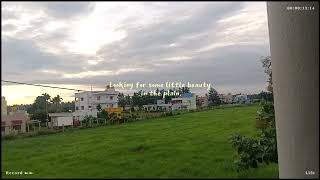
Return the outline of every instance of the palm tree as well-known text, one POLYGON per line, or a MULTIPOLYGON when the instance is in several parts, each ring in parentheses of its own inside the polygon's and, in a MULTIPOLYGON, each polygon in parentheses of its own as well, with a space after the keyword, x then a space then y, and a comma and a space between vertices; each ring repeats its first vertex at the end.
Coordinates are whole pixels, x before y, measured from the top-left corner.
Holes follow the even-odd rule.
POLYGON ((41 95, 43 96, 45 100, 45 104, 46 108, 45 106, 46 110, 46 113, 47 117, 46 121, 48 122, 48 118, 49 120, 48 115, 48 106, 47 108, 48 104, 48 100, 49 102, 51 97, 49 94, 45 93, 41 95))
POLYGON ((59 106, 63 99, 64 98, 62 98, 58 95, 56 97, 52 98, 52 101, 51 101, 54 105, 55 103, 56 109, 56 113, 58 110, 58 104, 59 106))

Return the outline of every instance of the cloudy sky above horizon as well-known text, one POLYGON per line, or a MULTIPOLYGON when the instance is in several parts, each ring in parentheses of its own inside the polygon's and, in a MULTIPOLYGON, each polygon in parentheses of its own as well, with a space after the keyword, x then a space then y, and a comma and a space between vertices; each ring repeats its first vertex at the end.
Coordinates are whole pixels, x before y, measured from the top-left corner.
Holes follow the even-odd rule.
MULTIPOLYGON (((211 83, 220 93, 253 93, 265 90, 266 84, 266 77, 261 66, 260 57, 269 55, 269 43, 266 6, 266 2, 2 2, 2 79, 16 81, 39 84, 49 84, 57 86, 84 89, 88 89, 91 83, 95 90, 103 89, 107 82, 137 82, 164 82, 168 81, 197 82, 204 82, 211 83)), ((60 94, 67 100, 72 99, 73 92, 53 89, 2 84, 2 93, 6 98, 9 104, 32 103, 35 97, 45 92, 53 95, 60 94)))

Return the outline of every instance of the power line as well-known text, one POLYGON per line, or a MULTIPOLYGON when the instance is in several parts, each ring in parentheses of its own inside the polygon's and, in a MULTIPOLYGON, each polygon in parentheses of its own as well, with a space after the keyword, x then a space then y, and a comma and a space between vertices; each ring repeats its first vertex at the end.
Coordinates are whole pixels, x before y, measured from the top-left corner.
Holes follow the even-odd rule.
POLYGON ((27 83, 12 81, 4 80, 0 80, 3 82, 18 84, 27 85, 33 86, 37 86, 51 88, 61 89, 68 90, 79 91, 77 92, 81 91, 85 91, 86 90, 81 90, 77 89, 67 88, 52 86, 43 85, 37 84, 27 83))

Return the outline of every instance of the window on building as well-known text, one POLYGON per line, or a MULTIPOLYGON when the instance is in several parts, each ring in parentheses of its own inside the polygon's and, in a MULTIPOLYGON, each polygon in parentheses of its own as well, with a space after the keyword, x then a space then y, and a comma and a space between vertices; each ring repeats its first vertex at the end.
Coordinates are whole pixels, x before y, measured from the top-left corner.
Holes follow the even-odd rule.
POLYGON ((79 107, 77 106, 74 108, 77 110, 79 110, 79 107))
POLYGON ((89 109, 91 109, 91 106, 89 106, 89 109))
POLYGON ((81 110, 84 110, 84 106, 81 106, 81 110))
POLYGON ((100 96, 97 96, 97 100, 99 101, 100 100, 100 96))
POLYGON ((113 96, 110 96, 110 100, 113 100, 113 96))
POLYGON ((81 98, 81 101, 84 101, 84 98, 81 98))
POLYGON ((12 129, 20 131, 21 129, 21 125, 14 125, 13 124, 12 129))

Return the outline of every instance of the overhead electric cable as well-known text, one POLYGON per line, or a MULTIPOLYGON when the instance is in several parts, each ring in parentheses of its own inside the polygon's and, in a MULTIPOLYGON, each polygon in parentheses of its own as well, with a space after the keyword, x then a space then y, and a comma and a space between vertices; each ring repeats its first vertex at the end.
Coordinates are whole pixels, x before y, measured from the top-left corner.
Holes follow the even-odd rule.
POLYGON ((0 80, 3 82, 18 84, 26 85, 35 86, 43 87, 52 88, 61 89, 68 90, 79 91, 77 92, 82 91, 86 91, 84 90, 74 89, 70 88, 66 88, 62 87, 52 86, 37 84, 28 83, 20 82, 12 81, 4 80, 0 80))

